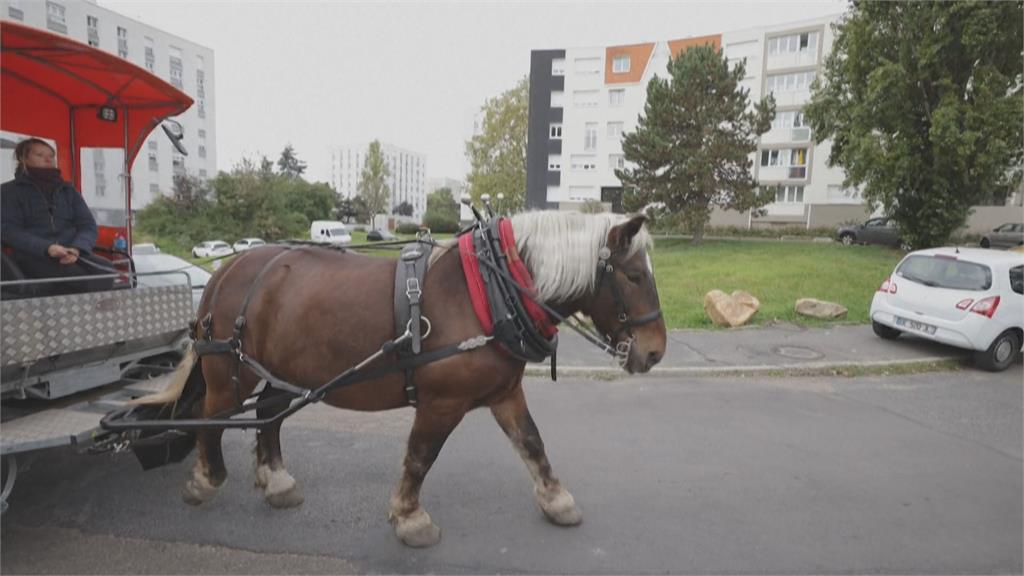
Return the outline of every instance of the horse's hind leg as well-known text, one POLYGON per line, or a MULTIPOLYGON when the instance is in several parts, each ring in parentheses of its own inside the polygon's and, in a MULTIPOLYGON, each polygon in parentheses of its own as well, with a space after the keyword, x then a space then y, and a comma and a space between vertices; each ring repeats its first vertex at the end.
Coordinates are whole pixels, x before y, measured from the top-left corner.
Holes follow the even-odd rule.
POLYGON ((429 406, 421 404, 417 409, 413 426, 409 438, 402 479, 390 502, 390 519, 400 540, 407 545, 415 547, 425 547, 435 545, 440 539, 440 529, 434 524, 425 510, 419 504, 419 494, 423 481, 448 437, 464 416, 467 407, 461 404, 442 405, 434 403, 429 406))
MULTIPOLYGON (((226 479, 227 471, 224 463, 221 440, 225 429, 208 429, 197 432, 197 458, 190 477, 186 481, 182 496, 186 503, 194 505, 201 504, 211 499, 226 479)), ((236 403, 236 399, 234 386, 215 386, 216 380, 204 371, 207 387, 202 412, 203 418, 211 418, 233 407, 236 403)), ((248 391, 241 391, 247 395, 248 391)))
MULTIPOLYGON (((275 508, 287 508, 301 505, 304 498, 295 480, 285 469, 281 452, 280 431, 283 420, 279 421, 257 431, 255 474, 255 486, 263 490, 266 501, 275 508)), ((284 395, 268 386, 260 395, 260 401, 278 396, 283 401, 257 409, 257 416, 262 419, 275 416, 288 407, 291 396, 284 395)))
POLYGON ((562 487, 558 479, 554 476, 545 453, 543 441, 527 407, 521 383, 491 407, 493 415, 524 461, 534 481, 535 500, 545 515, 553 524, 565 526, 577 525, 583 520, 571 494, 562 487))

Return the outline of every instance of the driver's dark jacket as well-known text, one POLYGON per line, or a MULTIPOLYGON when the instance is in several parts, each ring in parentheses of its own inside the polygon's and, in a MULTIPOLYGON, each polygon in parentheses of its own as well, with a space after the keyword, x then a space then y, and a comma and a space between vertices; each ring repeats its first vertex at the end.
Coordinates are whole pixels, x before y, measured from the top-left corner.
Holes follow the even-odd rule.
POLYGON ((4 245, 12 247, 17 256, 46 257, 49 246, 53 244, 76 248, 82 253, 90 253, 94 247, 98 234, 95 220, 82 197, 70 183, 63 182, 54 187, 52 194, 48 194, 26 176, 21 176, 2 184, 0 188, 0 239, 4 245))

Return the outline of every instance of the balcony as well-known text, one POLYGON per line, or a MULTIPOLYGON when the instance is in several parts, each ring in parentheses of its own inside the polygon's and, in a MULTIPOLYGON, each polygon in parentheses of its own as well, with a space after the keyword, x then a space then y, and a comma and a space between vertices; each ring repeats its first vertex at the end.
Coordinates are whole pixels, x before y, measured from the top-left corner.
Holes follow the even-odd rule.
POLYGON ((816 51, 803 51, 801 52, 780 54, 767 56, 766 68, 768 71, 779 69, 818 65, 818 55, 816 51))
POLYGON ((802 106, 806 104, 810 98, 810 89, 803 89, 792 91, 777 91, 773 93, 777 107, 802 106))
POLYGON ((774 128, 761 136, 761 144, 767 144, 802 143, 810 141, 810 128, 806 127, 798 127, 796 128, 774 128))
POLYGON ((760 166, 758 173, 758 179, 763 182, 775 182, 793 180, 806 180, 807 174, 807 166, 760 166))

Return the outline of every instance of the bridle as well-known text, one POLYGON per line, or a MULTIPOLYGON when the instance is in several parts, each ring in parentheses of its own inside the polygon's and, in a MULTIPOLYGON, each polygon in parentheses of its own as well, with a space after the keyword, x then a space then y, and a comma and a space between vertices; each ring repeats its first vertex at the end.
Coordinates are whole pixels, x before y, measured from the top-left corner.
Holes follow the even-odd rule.
POLYGON ((620 284, 614 279, 614 266, 610 263, 611 251, 608 247, 602 247, 599 251, 594 296, 600 294, 602 287, 606 284, 605 278, 609 279, 607 283, 610 289, 614 303, 618 310, 617 320, 620 326, 604 337, 610 342, 619 341, 615 343, 614 355, 622 366, 627 362, 632 344, 635 339, 632 329, 649 323, 659 319, 663 315, 660 307, 651 312, 635 318, 630 317, 620 284), (626 332, 626 338, 618 339, 622 332, 626 332))

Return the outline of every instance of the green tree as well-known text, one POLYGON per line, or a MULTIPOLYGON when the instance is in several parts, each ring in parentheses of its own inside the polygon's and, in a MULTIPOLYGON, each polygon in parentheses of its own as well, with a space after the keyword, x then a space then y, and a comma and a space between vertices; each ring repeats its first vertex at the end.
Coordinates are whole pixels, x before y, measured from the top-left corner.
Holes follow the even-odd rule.
POLYGON ((291 178, 300 178, 306 169, 306 163, 299 160, 292 146, 289 142, 282 151, 277 163, 278 168, 281 175, 291 178))
POLYGON ((390 171, 385 161, 379 141, 375 140, 369 146, 358 186, 359 195, 365 203, 371 220, 376 215, 382 213, 389 204, 391 193, 387 180, 390 176, 390 171))
POLYGON ((174 203, 186 213, 193 214, 206 205, 208 201, 210 191, 206 181, 191 174, 186 172, 179 174, 175 174, 172 179, 173 186, 172 191, 174 203))
POLYGON ((427 203, 426 210, 423 220, 423 225, 435 232, 456 232, 459 227, 459 208, 450 189, 444 186, 436 190, 427 196, 427 203))
POLYGON ((671 60, 667 67, 669 79, 654 77, 647 86, 647 101, 636 131, 625 135, 622 145, 625 159, 634 166, 615 171, 624 186, 624 207, 633 212, 653 203, 661 204, 668 212, 679 214, 693 235, 693 243, 700 244, 713 207, 743 211, 759 209, 772 200, 768 191, 760 189, 752 175, 750 155, 756 151, 760 135, 769 130, 775 109, 774 100, 769 96, 750 107, 749 90, 738 85, 746 73, 743 61, 730 68, 727 58, 713 45, 691 47, 671 60))
POLYGON ((972 205, 987 201, 1004 202, 1007 194, 1021 182, 1024 153, 1024 92, 1022 88, 1024 21, 1024 3, 959 1, 953 2, 854 2, 843 21, 835 27, 836 38, 823 75, 805 111, 817 141, 833 140, 828 163, 845 168, 847 186, 861 186, 864 198, 874 208, 880 207, 898 223, 906 241, 917 248, 942 244, 965 220, 972 205))
POLYGON ((528 119, 529 86, 527 78, 522 78, 515 87, 494 98, 488 99, 482 109, 482 121, 479 131, 466 144, 465 152, 472 168, 467 178, 470 192, 475 201, 479 201, 481 195, 485 193, 496 199, 498 193, 504 193, 506 207, 512 212, 521 211, 525 202, 527 131, 528 119))
POLYGON ((398 215, 410 217, 414 214, 414 207, 408 201, 404 201, 401 203, 392 210, 392 213, 398 215))

